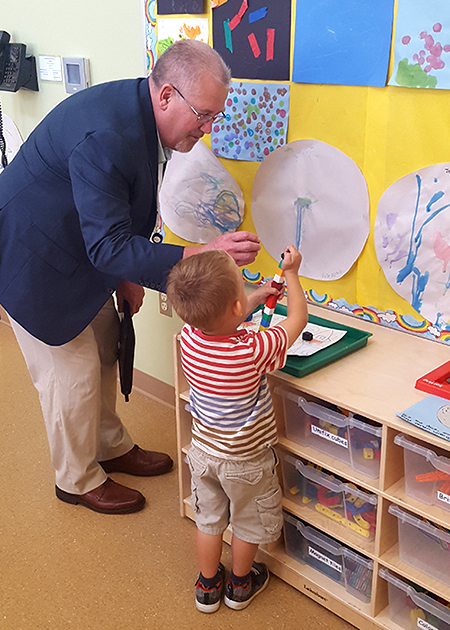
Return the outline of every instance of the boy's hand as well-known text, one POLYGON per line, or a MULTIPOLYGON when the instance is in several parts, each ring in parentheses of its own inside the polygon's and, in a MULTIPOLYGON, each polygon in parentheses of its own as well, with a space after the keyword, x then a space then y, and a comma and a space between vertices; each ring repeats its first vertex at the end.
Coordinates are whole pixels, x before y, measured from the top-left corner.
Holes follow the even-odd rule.
POLYGON ((257 300, 256 305, 263 303, 265 303, 270 295, 274 295, 277 297, 277 301, 281 299, 284 295, 284 286, 279 290, 271 286, 271 281, 267 281, 267 282, 259 287, 251 294, 254 299, 257 300))
POLYGON ((298 251, 293 245, 290 245, 285 248, 283 261, 281 267, 284 272, 289 271, 295 271, 298 276, 298 271, 302 260, 302 256, 298 251))
POLYGON ((265 304, 269 296, 272 295, 276 296, 277 301, 283 297, 284 293, 284 286, 279 290, 271 286, 271 282, 268 281, 250 293, 247 297, 247 311, 246 316, 250 315, 260 304, 265 304))
POLYGON ((286 279, 287 287, 287 318, 278 324, 285 329, 288 335, 288 341, 289 347, 297 338, 306 325, 308 320, 308 310, 305 295, 301 285, 298 273, 302 258, 300 254, 292 244, 285 248, 282 265, 281 265, 286 279))

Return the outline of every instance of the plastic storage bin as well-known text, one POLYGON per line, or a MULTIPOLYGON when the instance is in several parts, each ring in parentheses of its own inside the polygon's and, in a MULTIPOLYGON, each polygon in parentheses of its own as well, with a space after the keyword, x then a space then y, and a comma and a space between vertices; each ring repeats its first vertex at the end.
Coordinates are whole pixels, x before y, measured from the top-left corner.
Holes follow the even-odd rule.
POLYGON ((383 567, 379 571, 379 575, 388 582, 389 612, 390 620, 406 630, 416 630, 421 627, 425 630, 450 630, 450 609, 445 606, 426 594, 417 591, 403 579, 393 574, 383 567))
POLYGON ((429 505, 435 505, 444 509, 450 511, 450 457, 439 455, 434 451, 409 437, 400 434, 394 437, 394 443, 404 448, 404 459, 405 491, 408 496, 429 505))
POLYGON ((373 425, 358 416, 347 416, 323 405, 309 401, 280 387, 276 387, 274 392, 282 397, 284 406, 284 415, 286 434, 287 438, 302 446, 309 446, 351 466, 355 470, 373 478, 379 478, 382 427, 373 425))
POLYGON ((399 545, 400 559, 431 577, 440 581, 450 587, 450 533, 431 523, 412 515, 392 503, 387 510, 398 519, 399 545))
POLYGON ((382 426, 372 424, 358 415, 351 415, 349 425, 350 447, 351 465, 353 469, 372 478, 378 478, 380 470, 380 459, 382 439, 382 426))
POLYGON ((300 459, 282 452, 281 456, 284 496, 302 506, 305 506, 339 523, 369 541, 373 539, 376 531, 376 515, 378 499, 376 495, 368 493, 351 484, 345 483, 335 478, 331 474, 304 463, 300 459))
POLYGON ((371 598, 373 571, 373 561, 339 544, 338 542, 312 527, 305 524, 299 519, 284 511, 284 525, 285 547, 287 555, 299 561, 312 567, 345 587, 347 591, 362 601, 369 602, 371 598))

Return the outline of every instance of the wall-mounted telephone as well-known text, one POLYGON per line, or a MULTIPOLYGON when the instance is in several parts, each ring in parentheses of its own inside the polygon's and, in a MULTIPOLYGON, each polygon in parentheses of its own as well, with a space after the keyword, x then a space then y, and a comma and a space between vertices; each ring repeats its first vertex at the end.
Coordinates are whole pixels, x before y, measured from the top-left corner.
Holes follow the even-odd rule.
POLYGON ((38 86, 36 68, 35 56, 26 56, 26 45, 19 43, 10 43, 10 35, 4 31, 0 31, 0 90, 6 91, 15 92, 22 88, 38 91, 38 86))

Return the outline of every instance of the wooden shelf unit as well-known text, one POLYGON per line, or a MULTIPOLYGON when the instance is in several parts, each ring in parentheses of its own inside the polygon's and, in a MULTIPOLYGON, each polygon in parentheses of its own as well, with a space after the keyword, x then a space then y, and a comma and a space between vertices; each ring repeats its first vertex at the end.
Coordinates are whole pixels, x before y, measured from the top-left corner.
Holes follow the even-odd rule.
MULTIPOLYGON (((310 305, 309 313, 373 333, 366 347, 301 379, 278 371, 268 377, 272 391, 279 386, 314 402, 324 401, 382 424, 382 443, 379 479, 371 479, 339 461, 312 448, 294 443, 286 438, 281 397, 273 393, 273 397, 279 432, 279 448, 296 456, 306 459, 378 496, 377 525, 375 539, 369 542, 327 518, 285 498, 283 502, 284 509, 363 555, 373 560, 374 565, 371 603, 366 604, 349 594, 345 588, 311 567, 296 561, 285 553, 283 537, 275 544, 261 548, 258 552, 258 559, 265 562, 274 574, 358 628, 399 628, 389 620, 387 582, 378 576, 378 568, 385 567, 450 602, 450 587, 433 579, 399 560, 397 519, 387 511, 391 502, 450 530, 450 512, 435 506, 429 506, 406 496, 404 482, 403 449, 394 443, 394 437, 400 432, 435 446, 450 452, 450 443, 423 431, 398 418, 396 414, 424 398, 426 394, 415 389, 414 384, 419 377, 449 360, 448 346, 357 318, 310 305)), ((178 336, 174 345, 180 512, 183 517, 194 518, 189 504, 190 476, 185 454, 190 442, 191 416, 185 408, 189 400, 188 386, 181 367, 178 336)), ((224 540, 229 543, 230 534, 227 530, 224 540)))

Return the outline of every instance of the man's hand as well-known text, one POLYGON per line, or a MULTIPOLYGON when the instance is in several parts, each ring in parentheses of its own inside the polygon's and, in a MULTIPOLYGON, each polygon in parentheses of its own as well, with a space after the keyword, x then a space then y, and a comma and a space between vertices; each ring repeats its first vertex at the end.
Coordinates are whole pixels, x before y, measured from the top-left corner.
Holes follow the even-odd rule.
POLYGON ((142 305, 145 292, 143 287, 128 281, 122 281, 116 290, 116 294, 119 312, 123 312, 123 301, 125 300, 129 303, 131 316, 137 313, 140 309, 142 305))
POLYGON ((239 267, 251 264, 255 259, 261 247, 259 237, 252 233, 245 231, 225 234, 218 237, 206 245, 197 247, 186 247, 184 250, 183 258, 202 252, 216 249, 226 251, 234 260, 239 267))

